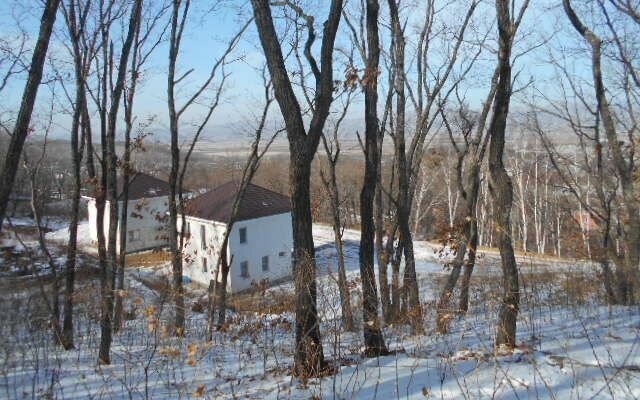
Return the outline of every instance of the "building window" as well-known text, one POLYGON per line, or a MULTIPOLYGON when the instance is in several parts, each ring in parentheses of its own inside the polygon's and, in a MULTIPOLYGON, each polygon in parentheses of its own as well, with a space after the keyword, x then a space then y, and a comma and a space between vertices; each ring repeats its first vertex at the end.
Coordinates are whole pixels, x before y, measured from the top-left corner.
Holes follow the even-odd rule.
POLYGON ((269 256, 263 256, 262 259, 262 271, 265 272, 269 271, 269 256))
POLYGON ((208 258, 204 257, 202 259, 202 271, 203 273, 207 273, 208 272, 207 259, 208 258))
POLYGON ((200 232, 201 248, 202 250, 206 250, 206 238, 205 225, 201 225, 200 228, 200 232))
POLYGON ((247 228, 245 227, 239 229, 239 233, 240 243, 246 243, 247 241, 247 228))
POLYGON ((140 230, 129 230, 129 241, 132 242, 139 241, 140 239, 140 230))
POLYGON ((242 261, 240 264, 240 273, 241 277, 246 278, 250 277, 249 276, 249 266, 248 261, 242 261))
POLYGON ((190 223, 188 222, 186 222, 185 229, 185 234, 187 237, 190 236, 191 231, 190 228, 190 223))
POLYGON ((282 251, 280 251, 278 255, 279 255, 280 258, 284 258, 286 256, 286 252, 282 251))

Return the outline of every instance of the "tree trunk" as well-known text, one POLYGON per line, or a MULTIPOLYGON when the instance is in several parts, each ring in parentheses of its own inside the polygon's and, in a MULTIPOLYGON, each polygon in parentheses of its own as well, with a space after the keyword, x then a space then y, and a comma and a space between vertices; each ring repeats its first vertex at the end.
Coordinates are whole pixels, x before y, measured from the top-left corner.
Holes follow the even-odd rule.
POLYGON ((81 168, 82 150, 79 150, 80 123, 81 111, 84 106, 84 84, 82 79, 76 83, 76 104, 73 117, 71 133, 71 151, 73 174, 73 189, 71 205, 71 219, 69 225, 69 236, 67 248, 67 258, 65 264, 65 289, 63 309, 63 325, 61 337, 61 343, 66 350, 74 348, 73 316, 73 300, 75 280, 75 272, 77 252, 77 232, 79 216, 79 209, 81 184, 81 168))
MULTIPOLYGON (((328 116, 334 90, 333 73, 333 60, 334 44, 344 2, 340 0, 332 0, 328 17, 324 24, 320 54, 321 66, 319 67, 310 51, 305 53, 316 81, 313 113, 307 133, 301 110, 291 83, 271 14, 270 3, 266 0, 252 0, 254 18, 274 88, 274 94, 280 108, 285 124, 289 143, 290 159, 289 179, 292 208, 294 275, 296 299, 296 345, 293 374, 304 379, 311 376, 318 376, 325 364, 320 336, 319 323, 316 305, 316 268, 312 230, 312 222, 310 196, 310 176, 311 164, 317 149, 324 125, 328 116)), ((312 26, 308 26, 309 32, 307 44, 310 48, 315 38, 312 26)))
POLYGON ((460 288, 459 313, 468 313, 469 303, 469 296, 470 282, 475 264, 478 241, 477 224, 477 220, 474 218, 471 222, 471 231, 467 254, 467 259, 464 266, 463 276, 460 288))
MULTIPOLYGON (((389 315, 391 303, 390 288, 388 277, 389 254, 386 250, 386 245, 383 240, 385 230, 382 187, 381 159, 382 139, 382 135, 379 135, 378 144, 378 167, 376 180, 375 205, 375 213, 374 217, 375 229, 375 244, 377 251, 377 257, 378 265, 380 293, 381 300, 382 312, 385 323, 390 323, 389 315)), ((386 240, 391 240, 388 235, 386 240)))
MULTIPOLYGON (((114 305, 114 291, 116 280, 116 270, 118 261, 117 254, 118 210, 117 173, 117 166, 118 162, 115 147, 116 128, 120 102, 124 89, 129 56, 141 17, 142 0, 136 0, 132 6, 126 39, 123 44, 117 71, 117 77, 111 93, 111 103, 109 108, 105 138, 102 144, 106 147, 105 164, 107 170, 103 169, 103 176, 106 176, 106 198, 109 203, 109 224, 107 254, 107 264, 103 274, 103 305, 101 323, 102 331, 99 360, 107 364, 110 363, 109 354, 112 337, 114 305)), ((108 80, 111 89, 110 74, 104 73, 103 78, 103 84, 106 90, 108 80)))
POLYGON ((43 72, 43 68, 56 15, 60 0, 47 0, 40 23, 40 29, 33 53, 28 75, 25 85, 20 106, 0 177, 0 233, 7 209, 8 202, 14 183, 25 141, 31 129, 30 124, 32 114, 43 72))
POLYGON ((310 179, 311 159, 302 152, 297 152, 292 147, 290 158, 290 167, 289 176, 292 207, 292 217, 294 248, 293 260, 294 270, 295 292, 297 293, 296 306, 296 349, 294 357, 294 373, 298 376, 316 376, 324 366, 324 358, 322 344, 320 337, 319 322, 316 303, 317 299, 315 249, 312 232, 312 219, 310 205, 310 179))
POLYGON ((496 9, 498 22, 499 40, 498 62, 500 71, 499 81, 493 105, 493 113, 489 128, 491 139, 489 150, 490 191, 493 199, 497 241, 501 257, 503 295, 499 313, 499 318, 495 342, 496 347, 504 346, 508 348, 516 347, 516 324, 519 305, 519 288, 518 273, 511 236, 511 221, 510 217, 513 200, 513 189, 511 181, 503 162, 506 124, 511 94, 511 68, 510 59, 512 43, 515 30, 510 18, 509 0, 496 0, 496 9))
POLYGON ((352 331, 355 329, 353 319, 350 296, 350 293, 347 287, 347 282, 345 265, 344 250, 341 231, 342 227, 340 216, 340 211, 338 201, 337 184, 335 173, 335 165, 332 169, 333 189, 334 192, 332 196, 334 203, 332 207, 333 219, 334 223, 333 224, 334 238, 337 252, 338 266, 338 285, 340 294, 341 302, 342 322, 346 331, 352 331))
POLYGON ((374 239, 373 206, 376 184, 378 163, 378 139, 379 131, 377 113, 377 81, 379 58, 378 16, 379 6, 377 0, 367 0, 366 18, 368 51, 367 64, 364 74, 365 110, 365 168, 363 185, 360 196, 361 237, 359 252, 359 259, 363 296, 363 331, 365 346, 365 355, 369 357, 377 356, 388 353, 381 330, 378 312, 378 300, 374 269, 374 239))
MULTIPOLYGON (((468 149, 466 165, 462 174, 458 174, 463 181, 458 184, 459 198, 462 203, 459 207, 455 217, 455 227, 460 230, 455 235, 455 245, 456 255, 454 260, 450 263, 451 272, 440 295, 437 310, 436 324, 439 332, 444 334, 448 329, 448 322, 454 314, 463 309, 451 310, 449 306, 452 295, 464 265, 465 270, 460 295, 460 305, 464 305, 464 313, 468 308, 468 292, 470 279, 475 263, 475 247, 473 241, 477 243, 476 222, 476 209, 480 178, 480 160, 478 160, 478 150, 476 144, 471 144, 474 148, 468 149)), ((461 159, 457 168, 462 166, 461 159)))

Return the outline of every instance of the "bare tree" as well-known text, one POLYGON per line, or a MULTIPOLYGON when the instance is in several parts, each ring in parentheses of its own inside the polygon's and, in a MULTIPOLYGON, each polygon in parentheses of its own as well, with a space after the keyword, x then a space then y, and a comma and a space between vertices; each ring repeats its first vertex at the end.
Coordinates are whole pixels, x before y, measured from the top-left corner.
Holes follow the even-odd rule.
POLYGON ((305 128, 302 111, 293 89, 287 70, 280 42, 274 25, 269 2, 265 0, 252 0, 255 21, 271 77, 277 101, 284 119, 289 143, 290 159, 290 170, 289 177, 292 208, 294 251, 294 273, 296 297, 296 348, 294 358, 294 374, 303 378, 318 375, 324 367, 324 361, 316 303, 316 271, 310 202, 310 187, 311 163, 316 152, 331 105, 333 90, 333 62, 334 44, 342 10, 342 0, 332 0, 328 17, 324 25, 319 66, 311 51, 316 37, 313 18, 305 15, 301 9, 290 3, 301 17, 306 20, 308 33, 304 55, 312 71, 316 84, 311 121, 308 129, 305 128))
POLYGON ((67 258, 65 264, 65 279, 64 316, 62 334, 62 342, 64 347, 70 350, 74 345, 73 316, 75 273, 77 258, 77 232, 79 216, 80 194, 82 184, 81 177, 81 167, 85 144, 85 135, 88 131, 82 128, 81 124, 89 125, 90 121, 84 120, 83 110, 87 108, 86 90, 85 86, 92 60, 95 55, 97 34, 92 36, 87 33, 90 7, 83 7, 83 3, 70 0, 67 5, 63 2, 61 8, 67 27, 69 38, 68 48, 73 60, 75 93, 72 105, 71 137, 70 141, 73 175, 73 191, 71 199, 71 220, 69 224, 69 238, 67 246, 67 258))
POLYGON ((117 156, 115 152, 115 142, 117 118, 124 89, 129 62, 129 56, 141 17, 142 9, 142 0, 136 0, 131 7, 119 58, 114 76, 114 47, 111 37, 111 30, 115 21, 121 18, 129 8, 125 6, 119 7, 114 0, 104 1, 98 3, 97 32, 99 44, 100 56, 93 59, 95 65, 96 87, 92 88, 86 83, 87 89, 97 108, 100 121, 100 133, 101 155, 99 158, 100 176, 94 165, 94 150, 88 106, 83 107, 82 116, 86 150, 88 175, 95 189, 97 217, 98 255, 101 272, 100 276, 101 290, 101 338, 98 359, 100 363, 109 364, 112 335, 112 324, 114 300, 115 274, 117 262, 117 254, 116 243, 118 223, 117 163, 117 156), (106 204, 109 204, 109 229, 105 238, 104 217, 106 204))
POLYGON ((224 69, 228 62, 228 58, 236 47, 242 35, 252 21, 247 21, 231 39, 221 57, 213 63, 208 76, 205 81, 197 86, 195 92, 186 99, 182 105, 178 105, 176 101, 176 86, 194 71, 190 69, 176 77, 177 64, 180 53, 180 48, 191 4, 190 0, 172 0, 169 44, 169 62, 167 78, 167 99, 171 139, 171 168, 169 176, 170 191, 169 200, 169 244, 172 260, 172 274, 174 305, 174 332, 181 336, 184 332, 184 323, 185 319, 183 279, 182 252, 184 245, 185 224, 183 198, 183 183, 191 155, 200 135, 210 120, 220 101, 228 74, 224 69), (205 112, 204 116, 197 126, 184 157, 180 155, 180 117, 192 106, 201 102, 206 102, 204 94, 208 91, 213 91, 213 95, 205 107, 205 112), (182 215, 182 228, 178 229, 178 214, 182 215))
MULTIPOLYGON (((624 253, 625 261, 621 269, 626 279, 620 280, 628 284, 620 284, 618 288, 618 295, 623 304, 631 304, 635 303, 634 292, 640 285, 640 275, 639 271, 640 251, 637 245, 640 241, 640 210, 634 185, 634 174, 633 149, 631 149, 629 158, 625 157, 625 152, 618 137, 618 133, 616 119, 607 95, 602 70, 602 39, 584 24, 572 7, 570 0, 563 0, 563 7, 566 14, 573 27, 578 33, 589 45, 591 49, 591 69, 598 112, 607 141, 607 145, 611 154, 613 166, 620 184, 620 188, 627 221, 625 229, 625 249, 624 253)), ((615 6, 622 7, 622 11, 633 18, 636 14, 631 4, 624 5, 620 2, 613 2, 615 6)), ((636 123, 633 123, 632 128, 628 130, 628 136, 633 144, 636 123)), ((633 66, 627 63, 626 68, 634 72, 633 66)))
POLYGON ((505 168, 503 161, 506 125, 512 91, 511 72, 511 58, 512 48, 516 31, 516 21, 520 21, 528 5, 528 0, 523 2, 517 17, 508 0, 496 0, 496 13, 498 24, 498 64, 499 76, 495 96, 493 100, 493 112, 488 129, 490 133, 489 158, 489 188, 495 205, 494 216, 497 233, 498 246, 501 257, 503 296, 500 306, 498 325, 496 331, 495 346, 513 348, 516 343, 516 324, 520 298, 518 271, 511 236, 511 209, 513 201, 513 190, 511 180, 505 168))
POLYGON ((273 99, 271 92, 271 85, 266 76, 266 69, 263 69, 263 75, 265 103, 256 128, 254 132, 249 155, 244 165, 238 185, 238 190, 234 199, 220 247, 214 274, 214 279, 210 282, 209 289, 209 340, 211 340, 214 326, 220 327, 224 325, 226 317, 226 304, 228 276, 231 262, 228 258, 227 249, 230 235, 237 218, 238 213, 248 187, 260 166, 261 161, 276 137, 279 131, 269 138, 260 150, 263 133, 273 99), (217 322, 214 322, 216 309, 218 313, 217 322))
MULTIPOLYGON (((167 9, 165 3, 156 9, 147 7, 144 11, 144 17, 140 22, 134 40, 130 65, 129 77, 123 98, 125 128, 124 137, 125 135, 122 161, 118 164, 122 171, 122 189, 120 195, 122 206, 120 211, 119 230, 119 257, 115 288, 116 292, 113 324, 115 332, 119 330, 122 323, 122 316, 124 281, 127 246, 127 224, 129 216, 128 204, 129 200, 129 184, 130 177, 134 170, 131 160, 132 153, 141 149, 143 140, 147 132, 140 132, 133 142, 132 135, 134 123, 134 101, 140 75, 146 62, 163 39, 169 23, 162 23, 162 19, 167 9), (156 33, 156 29, 160 29, 160 33, 156 33)), ((141 124, 142 130, 149 123, 141 124)))
POLYGON ((29 70, 23 93, 22 99, 5 158, 0 176, 0 232, 4 220, 8 202, 10 196, 26 138, 30 130, 30 122, 39 86, 41 82, 45 60, 52 31, 55 21, 60 0, 47 0, 44 9, 40 22, 39 34, 35 45, 29 70))
POLYGON ((342 122, 346 116, 351 102, 351 97, 353 93, 353 88, 347 88, 348 92, 342 108, 332 130, 332 137, 327 139, 327 134, 323 133, 322 140, 326 156, 326 171, 323 167, 320 170, 321 179, 329 200, 332 217, 334 237, 337 254, 338 268, 337 274, 338 278, 337 280, 341 302, 342 322, 345 330, 350 331, 355 330, 350 295, 347 283, 345 264, 343 237, 344 225, 342 221, 342 201, 338 183, 337 173, 336 171, 341 151, 339 135, 340 127, 342 122))
MULTIPOLYGON (((435 47, 432 42, 436 40, 439 34, 434 28, 436 17, 443 9, 436 6, 435 1, 428 1, 425 6, 425 18, 419 29, 418 37, 415 41, 416 51, 415 68, 405 68, 405 53, 406 33, 400 17, 400 11, 395 1, 389 1, 394 45, 391 54, 394 73, 393 91, 391 95, 395 97, 395 121, 390 118, 390 133, 394 139, 394 159, 397 184, 397 194, 390 199, 394 204, 396 216, 393 228, 388 230, 387 243, 392 243, 398 234, 398 245, 393 256, 389 257, 392 261, 392 267, 397 270, 404 255, 405 266, 402 288, 402 296, 405 300, 404 307, 408 313, 413 329, 418 332, 422 329, 422 308, 420 303, 410 220, 417 183, 417 178, 424 155, 425 149, 430 142, 426 140, 438 119, 439 109, 454 90, 464 78, 479 55, 479 50, 465 64, 457 58, 463 44, 467 28, 478 4, 478 1, 471 1, 461 25, 455 30, 455 34, 451 39, 451 45, 446 49, 448 56, 440 63, 428 56, 435 47), (408 100, 412 106, 416 117, 415 125, 410 135, 405 134, 406 125, 405 108, 408 100), (412 71, 416 74, 414 86, 407 77, 412 71), (405 137, 411 137, 410 143, 405 137), (432 74, 435 69, 440 72, 432 74)), ((392 278, 392 292, 395 285, 392 278)), ((397 305, 391 308, 397 310, 397 305)))

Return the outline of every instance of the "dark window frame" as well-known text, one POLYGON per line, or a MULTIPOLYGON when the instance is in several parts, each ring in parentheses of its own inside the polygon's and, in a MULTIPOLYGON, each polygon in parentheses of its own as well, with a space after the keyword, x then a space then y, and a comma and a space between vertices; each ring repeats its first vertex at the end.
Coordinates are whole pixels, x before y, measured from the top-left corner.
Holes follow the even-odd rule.
POLYGON ((239 230, 239 242, 242 244, 246 244, 247 242, 247 228, 245 227, 240 227, 239 230))
POLYGON ((244 278, 248 278, 250 277, 249 270, 249 262, 247 261, 243 261, 241 262, 240 263, 240 276, 244 278))

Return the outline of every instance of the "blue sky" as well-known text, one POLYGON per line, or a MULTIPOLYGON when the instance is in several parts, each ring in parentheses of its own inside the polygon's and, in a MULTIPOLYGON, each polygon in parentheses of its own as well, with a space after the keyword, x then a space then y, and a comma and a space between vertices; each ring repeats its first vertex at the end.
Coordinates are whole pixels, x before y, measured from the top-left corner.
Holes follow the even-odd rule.
MULTIPOLYGON (((206 12, 210 1, 194 1, 182 46, 178 70, 183 72, 193 68, 194 70, 179 93, 178 102, 187 97, 196 86, 206 78, 213 63, 227 46, 227 42, 250 16, 251 10, 247 1, 226 1, 226 6, 214 12, 206 12)), ((262 66, 263 58, 255 30, 252 24, 244 36, 234 55, 237 60, 226 69, 230 74, 226 86, 223 102, 213 117, 206 131, 206 136, 214 138, 242 134, 237 131, 247 126, 260 111, 262 102, 261 79, 257 69, 262 66)), ((161 45, 156 50, 147 64, 136 101, 136 113, 140 121, 152 116, 156 116, 155 131, 162 132, 166 127, 166 71, 168 52, 166 45, 161 45)), ((521 30, 523 39, 520 49, 533 46, 557 30, 563 30, 563 21, 551 1, 533 1, 521 30)), ((36 37, 41 8, 31 1, 1 0, 0 5, 0 32, 5 36, 16 29, 16 17, 32 39, 36 37)), ((553 69, 546 64, 549 52, 548 45, 534 50, 516 62, 515 70, 521 71, 519 83, 523 84, 533 79, 538 87, 548 87, 554 78, 553 69)), ((465 85, 467 98, 471 105, 477 107, 485 96, 488 82, 495 60, 495 55, 487 52, 475 70, 478 79, 465 85)), ((24 81, 17 78, 3 94, 5 98, 3 111, 17 107, 24 81)), ((474 22, 479 31, 491 28, 493 5, 489 2, 479 7, 474 22)), ((52 42, 50 54, 64 67, 66 52, 61 42, 63 36, 57 35, 52 42)), ((55 120, 57 127, 53 133, 63 137, 69 121, 62 105, 58 105, 55 120)), ((41 87, 37 111, 44 115, 48 109, 51 90, 46 87, 41 87)), ((184 116, 185 131, 202 117, 203 109, 196 107, 184 116)), ((321 34, 321 22, 325 14, 325 2, 316 3, 311 9, 318 12, 315 29, 321 34)), ((444 18, 442 24, 456 26, 464 10, 460 8, 444 18)), ((357 100, 348 118, 357 120, 361 117, 360 108, 357 100)), ((334 79, 342 79, 344 69, 338 63, 334 69, 334 79)), ((554 46, 563 42, 567 30, 557 34, 553 42, 554 46)), ((63 18, 59 14, 55 30, 64 30, 63 18)), ((586 64, 578 65, 577 72, 582 74, 588 71, 586 64)), ((406 13, 411 19, 420 20, 420 13, 406 13)), ((337 46, 346 46, 344 30, 337 46)), ((383 22, 381 26, 383 43, 387 39, 383 22)), ((279 108, 273 107, 272 114, 275 118, 279 108)), ((412 58, 409 43, 407 58, 412 58)), ((316 52, 320 44, 318 39, 315 48, 316 52)), ((380 96, 384 95, 382 82, 380 96)))

